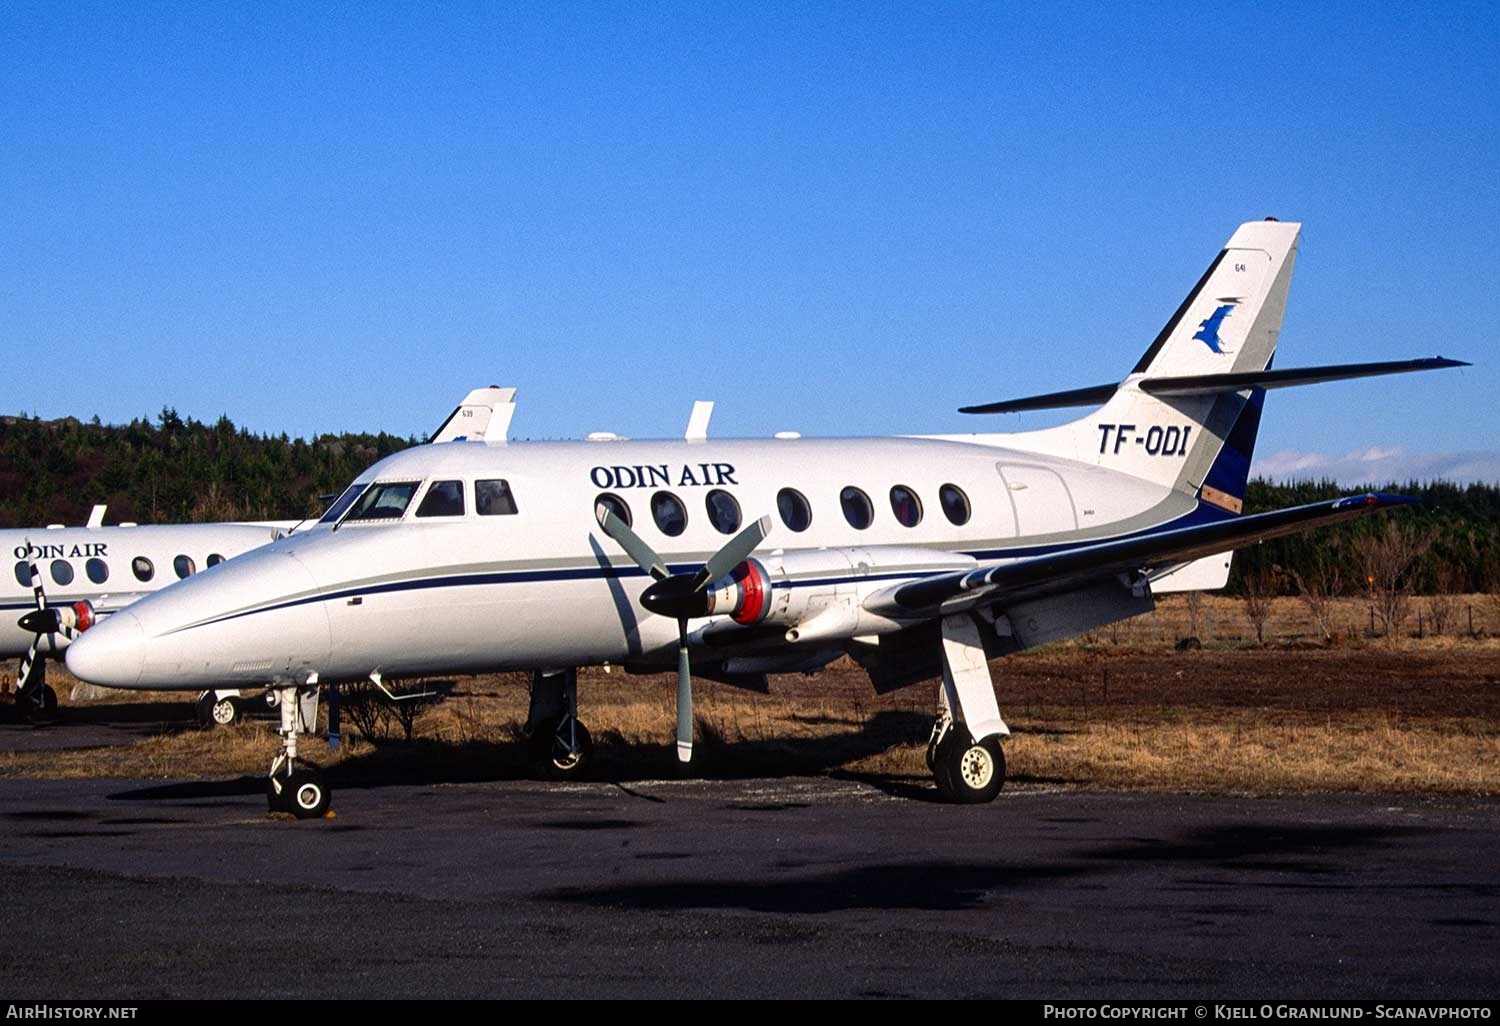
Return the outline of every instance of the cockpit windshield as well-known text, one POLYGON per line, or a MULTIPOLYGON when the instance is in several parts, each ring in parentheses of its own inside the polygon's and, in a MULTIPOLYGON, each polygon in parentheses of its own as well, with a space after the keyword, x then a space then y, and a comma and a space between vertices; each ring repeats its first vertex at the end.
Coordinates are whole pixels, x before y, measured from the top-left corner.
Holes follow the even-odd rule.
POLYGON ((368 482, 352 484, 346 488, 320 518, 319 523, 328 524, 336 523, 343 514, 368 486, 368 482))
POLYGON ((343 523, 396 519, 402 516, 420 485, 417 481, 385 482, 373 484, 360 496, 350 512, 344 519, 343 523))

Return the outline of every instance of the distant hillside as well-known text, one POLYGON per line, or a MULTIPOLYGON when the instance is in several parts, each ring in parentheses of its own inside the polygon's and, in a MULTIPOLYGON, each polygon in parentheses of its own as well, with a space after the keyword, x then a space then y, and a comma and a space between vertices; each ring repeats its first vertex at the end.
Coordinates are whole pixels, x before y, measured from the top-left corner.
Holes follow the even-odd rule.
MULTIPOLYGON (((110 524, 125 520, 148 523, 242 519, 290 519, 318 513, 323 507, 317 496, 336 493, 369 464, 419 441, 385 434, 322 435, 312 441, 251 434, 224 418, 212 425, 184 419, 167 407, 154 422, 139 419, 124 426, 0 416, 0 527, 84 523, 93 504, 108 503, 110 524)), ((1438 482, 1380 488, 1420 497, 1423 504, 1394 515, 1429 546, 1414 572, 1418 591, 1500 592, 1500 486, 1460 486, 1438 482)), ((1307 578, 1328 566, 1338 567, 1342 593, 1357 594, 1365 577, 1356 555, 1357 539, 1384 528, 1384 517, 1374 517, 1253 547, 1236 557, 1229 592, 1243 593, 1248 578, 1287 595, 1295 591, 1295 573, 1307 578)), ((1277 485, 1253 480, 1247 492, 1245 512, 1253 513, 1360 492, 1328 482, 1277 485)))
POLYGON ((108 503, 108 523, 125 520, 143 523, 297 518, 321 511, 319 496, 338 491, 369 464, 418 442, 385 434, 322 435, 312 441, 254 434, 236 427, 226 416, 213 425, 181 419, 175 410, 165 407, 156 421, 136 420, 123 427, 82 422, 72 418, 49 421, 23 417, 0 417, 0 526, 30 526, 50 523, 83 524, 93 504, 108 503))

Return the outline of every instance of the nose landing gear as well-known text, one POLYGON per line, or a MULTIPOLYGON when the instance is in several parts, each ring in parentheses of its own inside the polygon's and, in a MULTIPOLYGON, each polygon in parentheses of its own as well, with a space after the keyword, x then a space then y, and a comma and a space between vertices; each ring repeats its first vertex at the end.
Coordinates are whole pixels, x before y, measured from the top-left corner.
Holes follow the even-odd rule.
MULTIPOLYGON (((298 819, 320 818, 328 813, 331 794, 320 770, 297 759, 297 739, 299 734, 307 731, 315 720, 318 692, 316 686, 287 686, 275 688, 281 715, 280 734, 284 748, 272 765, 268 778, 267 789, 268 805, 271 812, 289 813, 298 819)), ((316 685, 315 676, 308 685, 316 685)))

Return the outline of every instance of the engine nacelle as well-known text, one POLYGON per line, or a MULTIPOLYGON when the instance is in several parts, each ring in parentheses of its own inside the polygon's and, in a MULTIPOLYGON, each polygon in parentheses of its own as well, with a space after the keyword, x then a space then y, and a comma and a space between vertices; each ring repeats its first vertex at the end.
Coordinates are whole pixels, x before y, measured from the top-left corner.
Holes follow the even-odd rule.
POLYGON ((850 636, 866 629, 879 631, 899 625, 863 611, 860 604, 866 596, 906 576, 915 577, 934 572, 972 567, 976 561, 965 555, 904 546, 862 548, 835 548, 790 552, 779 551, 749 559, 709 587, 707 615, 727 615, 741 625, 771 624, 789 626, 788 641, 850 636), (797 628, 813 626, 815 620, 819 624, 806 633, 797 628))

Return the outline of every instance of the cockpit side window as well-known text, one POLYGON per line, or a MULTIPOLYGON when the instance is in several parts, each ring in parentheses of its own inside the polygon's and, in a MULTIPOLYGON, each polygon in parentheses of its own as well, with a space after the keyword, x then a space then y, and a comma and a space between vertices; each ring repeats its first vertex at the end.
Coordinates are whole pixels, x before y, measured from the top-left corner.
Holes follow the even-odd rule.
POLYGON ((360 496, 343 523, 399 519, 403 515, 421 482, 407 481, 403 482, 381 482, 373 484, 360 496))
POLYGON ((322 516, 318 522, 327 524, 336 523, 368 486, 368 482, 351 484, 344 490, 322 516))
POLYGON ((445 517, 462 516, 465 511, 463 488, 463 482, 456 480, 432 482, 416 512, 416 517, 445 517))
POLYGON ((518 511, 514 497, 508 482, 503 480, 480 480, 475 482, 475 496, 478 513, 482 516, 501 515, 515 515, 518 511))

